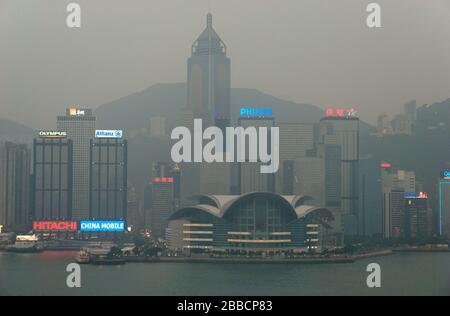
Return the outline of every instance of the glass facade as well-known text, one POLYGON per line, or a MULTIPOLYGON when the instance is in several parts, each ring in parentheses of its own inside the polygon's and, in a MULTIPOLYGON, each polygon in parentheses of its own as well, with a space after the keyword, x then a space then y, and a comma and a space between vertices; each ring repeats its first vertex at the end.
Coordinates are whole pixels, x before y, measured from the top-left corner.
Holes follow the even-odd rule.
POLYGON ((41 139, 34 141, 34 193, 33 195, 34 199, 33 220, 72 220, 72 178, 73 170, 72 151, 73 153, 72 141, 67 139, 41 139))
POLYGON ((90 190, 89 201, 89 218, 97 220, 126 220, 127 216, 127 141, 118 139, 96 139, 91 140, 90 151, 90 177, 89 186, 90 190))
POLYGON ((332 215, 323 217, 323 213, 318 212, 316 217, 315 210, 325 210, 306 205, 307 212, 301 207, 297 211, 289 198, 267 193, 254 193, 233 198, 224 204, 219 203, 220 198, 211 197, 199 199, 201 204, 179 210, 169 219, 169 248, 186 251, 194 249, 198 250, 237 251, 243 250, 256 251, 275 251, 307 249, 317 249, 323 244, 328 226, 325 222, 332 219, 332 215))

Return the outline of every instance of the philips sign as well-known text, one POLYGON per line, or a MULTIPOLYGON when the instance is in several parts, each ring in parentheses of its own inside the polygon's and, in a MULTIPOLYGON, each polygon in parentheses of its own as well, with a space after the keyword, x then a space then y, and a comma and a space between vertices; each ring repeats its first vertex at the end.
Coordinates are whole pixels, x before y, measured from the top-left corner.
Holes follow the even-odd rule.
POLYGON ((271 108, 241 108, 240 111, 240 116, 243 117, 273 117, 273 109, 271 108))
POLYGON ((121 232, 125 231, 125 225, 124 221, 81 221, 80 224, 80 231, 85 232, 121 232))
POLYGON ((121 130, 96 130, 95 135, 96 138, 114 138, 119 139, 123 137, 123 131, 121 130))

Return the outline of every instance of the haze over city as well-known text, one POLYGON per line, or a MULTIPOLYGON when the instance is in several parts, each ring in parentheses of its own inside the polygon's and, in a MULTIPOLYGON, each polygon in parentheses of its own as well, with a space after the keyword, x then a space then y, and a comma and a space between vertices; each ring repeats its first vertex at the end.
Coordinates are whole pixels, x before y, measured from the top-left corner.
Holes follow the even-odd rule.
POLYGON ((215 27, 228 46, 228 54, 232 61, 232 87, 254 88, 277 97, 298 103, 310 103, 324 108, 328 106, 355 107, 361 119, 374 124, 378 115, 383 112, 393 115, 401 111, 403 104, 417 98, 418 105, 440 102, 450 97, 450 18, 450 3, 445 0, 422 1, 418 0, 378 1, 382 7, 382 28, 373 30, 365 26, 367 1, 352 0, 332 1, 321 0, 217 1, 195 0, 133 1, 133 5, 117 0, 78 1, 82 8, 82 28, 74 30, 65 27, 67 1, 55 1, 0 0, 0 116, 14 120, 36 128, 54 125, 55 116, 64 113, 65 108, 72 105, 95 108, 103 104, 159 83, 186 82, 186 62, 193 39, 204 27, 206 12, 213 11, 215 27))

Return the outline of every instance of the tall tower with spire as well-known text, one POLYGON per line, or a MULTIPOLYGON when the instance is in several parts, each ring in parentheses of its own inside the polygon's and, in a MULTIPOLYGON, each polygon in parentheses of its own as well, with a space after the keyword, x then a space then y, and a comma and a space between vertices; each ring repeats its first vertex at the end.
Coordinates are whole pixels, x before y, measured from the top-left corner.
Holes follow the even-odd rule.
POLYGON ((187 99, 187 107, 194 117, 203 119, 204 126, 208 126, 214 125, 224 129, 230 124, 230 60, 227 56, 227 47, 215 31, 212 24, 212 13, 207 14, 207 24, 206 28, 192 45, 191 56, 188 60, 187 99))

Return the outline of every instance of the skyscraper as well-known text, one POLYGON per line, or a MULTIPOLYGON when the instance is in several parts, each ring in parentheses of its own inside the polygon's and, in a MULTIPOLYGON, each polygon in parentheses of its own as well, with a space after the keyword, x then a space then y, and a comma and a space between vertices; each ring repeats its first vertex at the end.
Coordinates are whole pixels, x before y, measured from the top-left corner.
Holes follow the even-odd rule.
POLYGON ((293 186, 295 180, 293 176, 294 160, 300 157, 305 157, 308 151, 314 149, 315 137, 315 129, 313 124, 287 123, 279 123, 280 133, 280 169, 276 177, 276 188, 278 193, 288 195, 293 194, 293 186))
POLYGON ((157 177, 152 180, 151 193, 151 228, 152 232, 155 237, 164 238, 169 218, 173 212, 173 178, 161 177, 157 177))
POLYGON ((73 220, 79 220, 88 219, 89 215, 89 194, 90 164, 90 140, 94 137, 96 125, 96 119, 91 110, 85 109, 69 108, 64 116, 58 116, 57 121, 57 130, 66 132, 68 138, 72 140, 73 144, 73 220))
POLYGON ((382 167, 381 174, 383 198, 383 234, 385 239, 396 238, 404 238, 406 235, 405 192, 416 192, 416 183, 415 172, 400 170, 388 164, 383 164, 382 167))
POLYGON ((127 207, 128 203, 127 184, 128 146, 127 140, 116 138, 96 138, 90 140, 90 177, 89 186, 90 190, 89 201, 89 219, 98 220, 127 220, 127 207))
POLYGON ((438 228, 437 230, 439 235, 446 239, 450 239, 450 169, 443 170, 440 178, 438 182, 438 212, 437 216, 438 228))
POLYGON ((73 168, 73 152, 72 141, 63 137, 53 138, 42 137, 34 140, 34 148, 33 153, 34 169, 33 186, 34 190, 33 197, 33 220, 37 221, 48 220, 72 220, 72 190, 73 168))
POLYGON ((320 142, 326 145, 340 145, 341 149, 341 211, 344 219, 344 225, 346 230, 345 234, 351 235, 358 232, 356 227, 349 227, 345 222, 352 223, 356 226, 358 213, 358 209, 359 189, 358 185, 359 157, 359 120, 357 117, 348 115, 342 116, 329 116, 321 120, 320 127, 320 142))
POLYGON ((194 118, 201 118, 204 122, 204 126, 209 126, 214 125, 219 127, 223 130, 230 125, 230 61, 227 55, 227 47, 213 28, 212 23, 212 14, 207 14, 207 25, 205 29, 192 46, 191 56, 188 60, 187 99, 187 109, 193 113, 194 118))
POLYGON ((381 170, 379 161, 370 157, 366 157, 360 160, 360 174, 359 187, 360 193, 359 206, 359 218, 360 232, 362 236, 382 236, 382 200, 380 197, 382 196, 381 177, 381 170))
POLYGON ((405 195, 405 223, 406 225, 405 230, 406 238, 411 239, 417 239, 422 240, 431 237, 431 227, 430 222, 432 218, 428 206, 428 195, 423 192, 406 192, 405 195))
MULTIPOLYGON (((239 177, 239 192, 242 194, 253 192, 270 192, 275 193, 276 179, 276 174, 268 173, 267 175, 260 172, 262 162, 250 162, 248 157, 250 149, 250 144, 246 140, 244 150, 247 155, 246 162, 237 164, 239 177)), ((271 140, 272 135, 270 128, 275 127, 275 121, 274 117, 268 116, 241 116, 238 120, 238 125, 245 129, 249 127, 256 127, 258 134, 258 140, 260 139, 259 130, 260 127, 266 127, 268 131, 267 135, 268 139, 267 148, 272 151, 271 140)), ((258 150, 259 152, 259 144, 257 144, 258 150)))
POLYGON ((26 225, 28 224, 29 214, 30 180, 30 172, 31 156, 30 151, 26 145, 21 145, 9 142, 8 141, 5 145, 0 158, 0 225, 11 230, 22 229, 26 229, 26 225))

